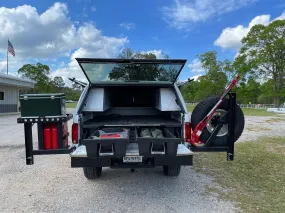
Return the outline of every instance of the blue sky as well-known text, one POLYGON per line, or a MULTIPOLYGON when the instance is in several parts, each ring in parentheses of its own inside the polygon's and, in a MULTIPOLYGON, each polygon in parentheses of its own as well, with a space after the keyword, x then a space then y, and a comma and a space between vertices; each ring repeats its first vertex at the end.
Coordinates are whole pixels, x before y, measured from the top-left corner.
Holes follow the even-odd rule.
POLYGON ((203 74, 204 72, 199 61, 195 56, 210 50, 216 50, 220 59, 233 59, 241 46, 240 39, 247 34, 251 26, 255 24, 268 24, 275 19, 285 19, 285 1, 277 0, 178 0, 152 0, 136 1, 122 0, 102 1, 80 0, 56 2, 48 0, 43 1, 29 0, 15 0, 13 1, 0 1, 0 25, 1 29, 0 36, 0 72, 6 72, 6 61, 7 39, 9 38, 14 46, 16 53, 16 58, 9 56, 9 67, 11 74, 15 74, 18 68, 25 63, 34 63, 39 62, 47 64, 51 67, 51 76, 62 76, 66 79, 70 76, 74 76, 80 79, 83 78, 73 57, 115 57, 122 48, 129 47, 136 51, 154 52, 159 58, 162 52, 166 53, 172 58, 188 59, 187 63, 180 76, 180 80, 203 74))

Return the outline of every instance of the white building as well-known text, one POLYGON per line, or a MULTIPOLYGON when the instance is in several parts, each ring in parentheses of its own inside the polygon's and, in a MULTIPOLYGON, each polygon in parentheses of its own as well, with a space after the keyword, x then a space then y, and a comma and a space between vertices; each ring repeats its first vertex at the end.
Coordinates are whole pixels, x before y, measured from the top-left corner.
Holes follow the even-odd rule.
POLYGON ((11 112, 17 112, 18 110, 19 96, 19 89, 24 88, 34 88, 34 86, 35 82, 28 80, 27 80, 13 76, 0 73, 0 113, 11 112))

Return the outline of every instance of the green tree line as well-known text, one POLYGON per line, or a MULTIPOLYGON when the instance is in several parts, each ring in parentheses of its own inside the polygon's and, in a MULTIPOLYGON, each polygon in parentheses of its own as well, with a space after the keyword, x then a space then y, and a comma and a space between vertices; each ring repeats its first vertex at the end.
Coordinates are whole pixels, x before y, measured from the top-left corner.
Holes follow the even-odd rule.
POLYGON ((183 95, 187 102, 198 102, 211 95, 221 94, 227 84, 235 75, 239 75, 241 79, 234 91, 237 92, 237 98, 239 103, 249 104, 248 103, 274 104, 277 107, 285 101, 285 35, 285 20, 275 20, 275 21, 266 26, 260 24, 252 27, 246 37, 242 38, 242 47, 234 61, 226 60, 221 61, 217 59, 217 52, 211 51, 198 55, 206 74, 198 78, 198 80, 184 85, 181 89, 183 95))
POLYGON ((65 86, 65 83, 62 77, 57 76, 53 78, 49 78, 50 70, 49 66, 39 63, 38 63, 34 65, 32 64, 26 64, 21 67, 18 71, 19 75, 24 78, 29 79, 35 82, 35 86, 33 89, 25 90, 21 90, 20 93, 65 93, 67 101, 68 100, 72 100, 76 101, 79 99, 81 92, 81 87, 74 83, 72 84, 72 88, 65 86))

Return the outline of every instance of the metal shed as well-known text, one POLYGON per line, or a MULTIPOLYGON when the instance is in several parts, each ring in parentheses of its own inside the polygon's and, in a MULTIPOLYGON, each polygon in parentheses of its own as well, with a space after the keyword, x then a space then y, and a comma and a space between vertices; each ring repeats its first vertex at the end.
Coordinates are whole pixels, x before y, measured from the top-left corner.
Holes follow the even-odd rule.
POLYGON ((18 110, 19 93, 19 89, 24 88, 34 88, 34 86, 35 82, 17 77, 0 73, 0 113, 13 112, 17 112, 18 110))

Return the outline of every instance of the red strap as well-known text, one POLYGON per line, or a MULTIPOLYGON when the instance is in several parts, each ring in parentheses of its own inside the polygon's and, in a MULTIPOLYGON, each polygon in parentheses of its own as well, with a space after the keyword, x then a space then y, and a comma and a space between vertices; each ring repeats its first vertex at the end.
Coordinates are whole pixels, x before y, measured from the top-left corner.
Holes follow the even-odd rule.
POLYGON ((100 138, 119 138, 122 136, 119 134, 103 134, 105 135, 101 135, 100 138))

